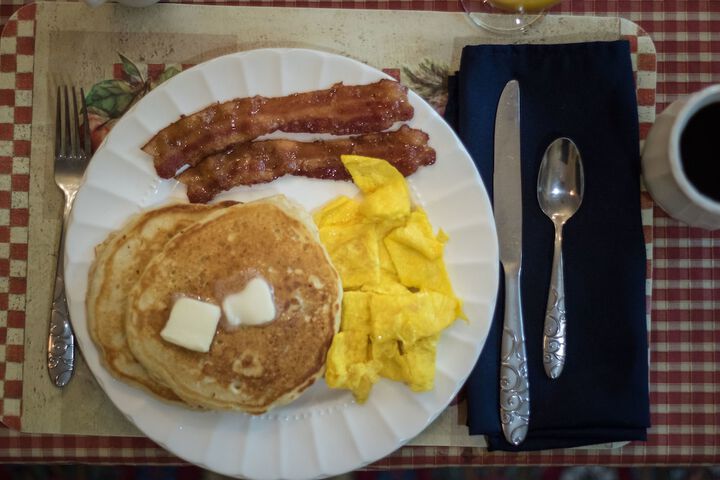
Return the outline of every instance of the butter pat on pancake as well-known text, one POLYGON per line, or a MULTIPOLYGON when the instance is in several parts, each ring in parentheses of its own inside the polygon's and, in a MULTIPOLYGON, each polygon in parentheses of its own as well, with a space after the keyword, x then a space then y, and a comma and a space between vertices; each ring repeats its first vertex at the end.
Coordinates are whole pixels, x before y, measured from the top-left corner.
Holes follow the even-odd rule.
POLYGON ((179 232, 213 212, 235 203, 235 201, 212 205, 174 204, 139 214, 97 247, 95 258, 89 273, 86 306, 89 333, 99 350, 104 364, 113 376, 129 383, 146 389, 163 399, 178 402, 178 397, 166 386, 151 377, 130 351, 125 334, 125 318, 127 314, 127 299, 145 267, 156 254, 160 252, 168 241, 179 232))
POLYGON ((191 298, 181 297, 174 302, 168 321, 160 333, 161 337, 167 341, 190 350, 207 353, 213 340, 221 314, 221 310, 219 306, 191 298))
POLYGON ((294 399, 323 373, 326 354, 339 325, 342 293, 339 277, 321 244, 311 218, 303 209, 282 196, 278 196, 228 208, 217 212, 174 237, 146 268, 131 295, 131 311, 126 323, 129 344, 134 354, 152 375, 162 379, 181 398, 188 403, 214 409, 238 410, 258 414, 294 399), (174 298, 180 295, 198 298, 220 306, 226 297, 242 291, 252 278, 263 277, 272 290, 277 311, 273 321, 257 326, 231 326, 222 318, 208 353, 193 352, 165 341, 159 335, 169 316, 174 298))
POLYGON ((266 281, 260 277, 255 277, 249 281, 241 292, 228 295, 223 299, 223 311, 226 320, 231 326, 248 325, 259 325, 270 322, 275 318, 277 311, 270 287, 266 281))

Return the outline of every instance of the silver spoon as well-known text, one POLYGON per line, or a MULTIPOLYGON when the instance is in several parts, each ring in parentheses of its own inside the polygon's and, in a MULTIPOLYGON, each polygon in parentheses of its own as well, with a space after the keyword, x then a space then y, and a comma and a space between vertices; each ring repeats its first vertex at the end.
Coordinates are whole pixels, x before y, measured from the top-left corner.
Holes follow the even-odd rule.
POLYGON ((538 201, 543 212, 554 222, 555 230, 553 264, 544 325, 543 348, 543 362, 545 371, 548 377, 555 379, 559 377, 564 367, 566 354, 566 319, 562 247, 562 233, 564 224, 575 214, 582 202, 584 187, 584 173, 580 154, 575 144, 569 138, 561 137, 552 142, 545 151, 538 175, 537 192, 538 201))

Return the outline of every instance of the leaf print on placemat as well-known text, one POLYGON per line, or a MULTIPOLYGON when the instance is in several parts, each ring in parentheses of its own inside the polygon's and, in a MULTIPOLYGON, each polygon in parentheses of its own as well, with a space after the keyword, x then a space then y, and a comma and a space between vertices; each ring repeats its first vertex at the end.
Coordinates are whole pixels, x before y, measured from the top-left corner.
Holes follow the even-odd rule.
POLYGON ((142 75, 137 65, 132 61, 125 56, 119 52, 119 56, 122 62, 122 69, 127 78, 130 83, 138 84, 144 84, 144 80, 142 75))
POLYGON ((445 64, 439 64, 430 59, 425 58, 416 66, 412 68, 405 66, 401 69, 405 78, 405 83, 409 86, 419 95, 432 105, 435 110, 442 114, 447 103, 449 66, 445 64))
POLYGON ((86 95, 86 100, 92 147, 94 152, 117 121, 130 107, 151 90, 179 73, 190 65, 170 64, 143 64, 135 62, 119 52, 120 63, 113 65, 113 78, 102 80, 94 84, 86 95))
POLYGON ((133 86, 124 80, 108 79, 95 84, 86 96, 86 103, 89 111, 108 118, 118 118, 127 110, 139 93, 139 87, 133 86))

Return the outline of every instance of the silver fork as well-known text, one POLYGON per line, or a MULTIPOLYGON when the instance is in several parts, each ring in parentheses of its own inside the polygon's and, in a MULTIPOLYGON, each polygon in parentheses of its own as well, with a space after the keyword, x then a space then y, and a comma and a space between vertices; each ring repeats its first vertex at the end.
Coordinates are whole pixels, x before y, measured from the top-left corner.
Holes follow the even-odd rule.
POLYGON ((55 154, 54 174, 56 183, 64 194, 65 202, 60 242, 58 250, 56 275, 49 329, 47 364, 52 382, 59 387, 65 386, 73 376, 75 355, 75 343, 66 302, 63 263, 66 229, 70 212, 84 172, 91 156, 89 127, 84 90, 80 87, 81 112, 78 111, 77 91, 73 86, 71 90, 71 98, 69 98, 69 88, 65 86, 57 90, 55 154), (84 118, 81 126, 80 122, 80 112, 84 118))

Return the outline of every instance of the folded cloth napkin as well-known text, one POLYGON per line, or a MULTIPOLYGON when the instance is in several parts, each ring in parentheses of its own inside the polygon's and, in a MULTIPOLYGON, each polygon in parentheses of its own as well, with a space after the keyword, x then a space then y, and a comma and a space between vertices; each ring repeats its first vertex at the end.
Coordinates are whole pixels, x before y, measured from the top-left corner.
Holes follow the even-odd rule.
POLYGON ((645 279, 646 263, 640 208, 638 117, 629 46, 626 41, 556 45, 494 45, 470 46, 463 49, 459 73, 450 78, 446 116, 468 149, 493 199, 494 123, 499 96, 507 81, 517 79, 520 85, 523 218, 523 268, 521 286, 529 376, 531 412, 528 436, 518 448, 504 441, 499 420, 499 362, 503 314, 503 280, 489 336, 479 360, 466 385, 468 402, 468 424, 471 434, 486 434, 491 450, 532 450, 570 447, 615 441, 644 440, 649 423, 648 358, 645 307, 645 279), (571 137, 580 150, 585 172, 585 194, 581 207, 564 227, 564 252, 567 323, 567 355, 563 374, 554 381, 545 376, 542 359, 542 338, 553 250, 553 223, 542 213, 535 195, 538 171, 545 148, 558 136, 571 137))

